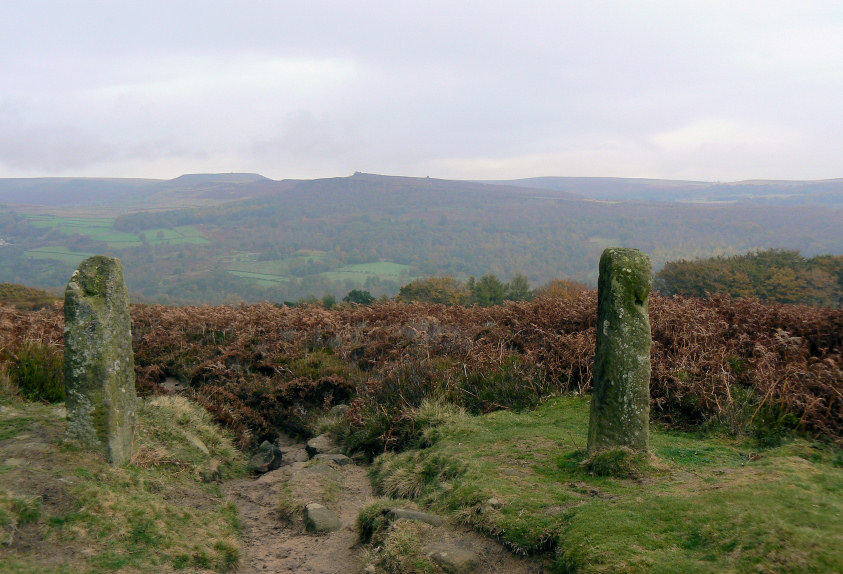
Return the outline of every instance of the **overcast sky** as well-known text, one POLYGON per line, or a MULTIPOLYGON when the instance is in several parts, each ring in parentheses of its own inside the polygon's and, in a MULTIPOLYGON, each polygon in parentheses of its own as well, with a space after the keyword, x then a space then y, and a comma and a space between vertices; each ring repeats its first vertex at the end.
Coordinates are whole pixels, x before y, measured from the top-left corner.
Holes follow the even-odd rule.
POLYGON ((643 177, 732 181, 751 178, 816 179, 843 177, 843 1, 685 1, 432 1, 148 1, 3 0, 0 4, 0 177, 93 176, 169 178, 196 172, 256 172, 275 179, 345 176, 355 171, 449 178, 513 178, 545 175, 643 177))

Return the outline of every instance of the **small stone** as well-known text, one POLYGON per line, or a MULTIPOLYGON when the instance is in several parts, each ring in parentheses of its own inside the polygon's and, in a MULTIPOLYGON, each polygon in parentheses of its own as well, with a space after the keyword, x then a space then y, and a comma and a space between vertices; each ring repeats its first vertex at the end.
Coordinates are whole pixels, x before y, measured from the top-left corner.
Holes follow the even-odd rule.
POLYGON ((249 467, 252 472, 261 473, 265 473, 280 467, 282 459, 282 451, 275 445, 265 440, 260 446, 256 454, 252 456, 249 463, 249 467))
POLYGON ((341 454, 318 454, 313 457, 313 461, 314 460, 322 462, 332 462, 340 466, 344 466, 352 463, 352 459, 345 455, 341 454))
POLYGON ((350 407, 346 404, 339 404, 333 406, 330 410, 330 415, 339 417, 344 416, 350 407))
POLYGON ((305 519, 306 529, 311 532, 318 533, 335 531, 340 529, 342 525, 338 516, 329 509, 318 503, 311 503, 306 505, 305 510, 305 519))
POLYGON ((472 572, 476 567, 479 561, 477 555, 470 550, 446 543, 440 543, 427 547, 425 550, 426 554, 443 569, 450 574, 460 574, 472 572))
POLYGON ((409 520, 413 520, 429 524, 433 526, 440 526, 445 522, 444 518, 440 516, 412 509, 395 508, 393 509, 387 509, 386 512, 391 520, 405 519, 409 520))
POLYGON ((323 434, 309 440, 306 446, 306 450, 309 456, 313 457, 318 454, 341 454, 341 450, 334 442, 329 435, 323 434))
POLYGON ((486 514, 501 509, 504 505, 501 501, 495 498, 490 498, 480 506, 480 514, 486 514))

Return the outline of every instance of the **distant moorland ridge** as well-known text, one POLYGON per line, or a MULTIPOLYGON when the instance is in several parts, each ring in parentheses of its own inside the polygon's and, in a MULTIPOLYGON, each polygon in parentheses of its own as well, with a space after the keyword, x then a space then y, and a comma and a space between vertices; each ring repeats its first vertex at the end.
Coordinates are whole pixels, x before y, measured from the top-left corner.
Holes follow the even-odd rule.
POLYGON ((734 255, 776 248, 801 252, 806 257, 843 254, 843 179, 820 182, 746 182, 731 184, 602 178, 549 178, 489 183, 355 173, 351 176, 311 180, 273 180, 254 174, 193 174, 166 181, 63 178, 0 180, 0 281, 53 288, 65 285, 76 264, 92 254, 109 254, 123 259, 130 291, 142 300, 177 303, 297 300, 312 295, 341 297, 354 289, 366 289, 376 297, 396 294, 401 286, 424 276, 452 276, 462 281, 491 274, 505 281, 522 274, 534 288, 558 278, 594 284, 600 252, 607 246, 637 247, 649 253, 657 271, 668 261, 734 255), (740 190, 739 197, 725 200, 718 190, 740 190))

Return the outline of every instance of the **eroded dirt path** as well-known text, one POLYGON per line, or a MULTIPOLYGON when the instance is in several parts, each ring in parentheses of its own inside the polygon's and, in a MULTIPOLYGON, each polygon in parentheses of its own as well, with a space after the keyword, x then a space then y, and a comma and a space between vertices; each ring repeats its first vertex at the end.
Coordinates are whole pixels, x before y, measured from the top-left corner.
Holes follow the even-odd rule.
MULTIPOLYGON (((359 512, 372 496, 371 484, 364 468, 352 464, 332 467, 338 488, 331 488, 326 506, 335 511, 342 521, 342 529, 328 534, 312 534, 305 530, 303 520, 299 518, 289 521, 283 521, 277 508, 285 486, 296 472, 305 468, 308 459, 304 444, 281 438, 283 455, 281 468, 267 473, 255 479, 247 478, 229 482, 224 485, 224 490, 240 510, 243 532, 243 555, 238 573, 291 572, 331 574, 359 573, 363 566, 363 550, 358 543, 356 522, 359 512)), ((314 493, 314 502, 321 502, 318 498, 324 498, 324 492, 314 493)))
MULTIPOLYGON (((243 530, 241 564, 238 573, 287 573, 340 574, 360 573, 366 565, 366 547, 360 546, 356 523, 361 509, 370 502, 373 496, 371 484, 365 468, 352 464, 340 465, 324 462, 309 462, 304 443, 284 437, 279 440, 283 455, 281 468, 254 478, 245 478, 226 483, 223 488, 229 497, 239 507, 243 530), (338 515, 342 523, 340 530, 326 534, 314 534, 306 531, 300 508, 311 502, 317 502, 326 506, 338 515), (283 499, 297 503, 293 519, 284 519, 279 509, 279 500, 283 499)), ((514 556, 495 541, 464 528, 450 524, 437 528, 433 537, 436 541, 470 549, 477 557, 477 564, 473 571, 486 573, 535 574, 543 569, 538 561, 514 556)))

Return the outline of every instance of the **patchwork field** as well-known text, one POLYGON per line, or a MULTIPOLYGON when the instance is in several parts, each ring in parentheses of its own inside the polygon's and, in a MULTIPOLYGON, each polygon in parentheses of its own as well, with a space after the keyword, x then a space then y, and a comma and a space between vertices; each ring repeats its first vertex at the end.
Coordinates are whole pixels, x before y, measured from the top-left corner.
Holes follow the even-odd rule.
POLYGON ((94 255, 91 253, 70 251, 66 247, 60 246, 47 246, 25 251, 26 256, 37 259, 54 260, 69 264, 76 266, 84 260, 94 255))
POLYGON ((317 275, 330 281, 351 281, 362 286, 368 277, 373 277, 395 281, 404 280, 408 281, 414 278, 409 275, 410 266, 387 261, 348 265, 328 271, 319 272, 317 267, 313 267, 311 271, 307 266, 325 262, 327 255, 325 251, 299 250, 293 257, 268 261, 259 261, 254 254, 241 254, 231 259, 225 270, 233 275, 251 280, 263 286, 272 286, 306 275, 317 275))
POLYGON ((190 243, 200 245, 207 245, 211 243, 198 228, 190 226, 185 226, 170 228, 159 228, 146 230, 138 234, 118 231, 114 229, 115 218, 97 218, 63 217, 48 215, 26 215, 26 219, 35 227, 54 229, 66 235, 83 235, 97 241, 102 241, 112 248, 123 248, 136 247, 142 245, 144 240, 151 245, 155 245, 167 243, 172 244, 190 243))
POLYGON ((323 273, 322 275, 329 279, 340 280, 350 279, 361 283, 365 282, 366 278, 372 276, 395 280, 402 278, 410 279, 409 274, 409 266, 386 261, 361 264, 355 264, 342 267, 334 271, 323 273))

